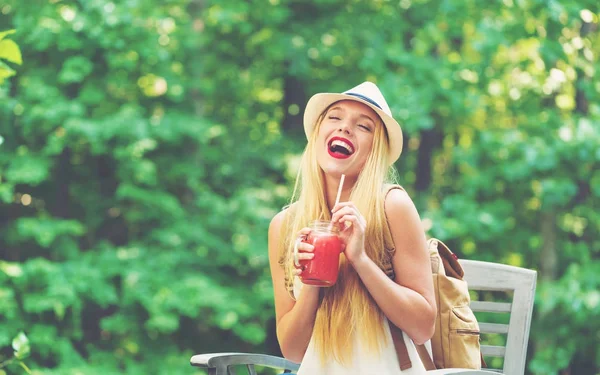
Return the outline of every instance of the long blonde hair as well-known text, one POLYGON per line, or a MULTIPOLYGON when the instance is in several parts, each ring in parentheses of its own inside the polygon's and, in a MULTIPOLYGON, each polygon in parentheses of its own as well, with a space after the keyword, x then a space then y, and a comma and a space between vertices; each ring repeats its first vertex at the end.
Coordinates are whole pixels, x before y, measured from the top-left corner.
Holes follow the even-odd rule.
MULTIPOLYGON (((338 362, 347 363, 353 352, 353 337, 356 332, 369 351, 376 353, 380 351, 384 336, 383 315, 358 276, 343 254, 340 258, 340 271, 337 283, 333 286, 321 290, 320 301, 313 332, 313 339, 323 362, 332 355, 338 362)), ((388 166, 388 140, 386 130, 379 119, 375 129, 372 150, 351 192, 350 199, 365 218, 367 225, 365 236, 365 249, 368 256, 381 268, 390 258, 386 251, 393 250, 384 210, 384 191, 383 186, 385 182, 396 182, 395 168, 388 166)), ((280 264, 285 270, 287 289, 293 288, 293 262, 291 253, 299 230, 306 226, 310 221, 319 218, 325 220, 331 219, 330 209, 325 199, 325 189, 323 173, 316 160, 316 141, 320 126, 327 111, 327 108, 319 118, 302 156, 301 167, 297 176, 291 203, 288 207, 282 230, 284 241, 280 258, 280 264)))

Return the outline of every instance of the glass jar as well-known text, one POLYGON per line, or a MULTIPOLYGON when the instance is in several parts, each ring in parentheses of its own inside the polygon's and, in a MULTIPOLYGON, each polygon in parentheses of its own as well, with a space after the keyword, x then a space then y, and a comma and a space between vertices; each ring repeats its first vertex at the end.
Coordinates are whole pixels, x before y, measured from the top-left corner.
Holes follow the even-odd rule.
POLYGON ((294 261, 296 266, 302 270, 299 276, 300 280, 305 284, 315 286, 326 287, 334 285, 337 280, 339 271, 339 256, 342 251, 342 242, 339 237, 339 226, 329 221, 321 221, 317 220, 312 222, 308 225, 311 230, 310 234, 304 238, 299 238, 294 247, 294 261), (298 260, 298 246, 299 241, 308 243, 314 246, 314 257, 309 260, 298 260))

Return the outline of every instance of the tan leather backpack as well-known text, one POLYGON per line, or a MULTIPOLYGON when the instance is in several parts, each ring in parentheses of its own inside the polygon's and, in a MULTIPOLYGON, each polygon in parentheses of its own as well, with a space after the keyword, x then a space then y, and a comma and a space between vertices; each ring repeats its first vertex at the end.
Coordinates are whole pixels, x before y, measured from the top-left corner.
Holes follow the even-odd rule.
MULTIPOLYGON (((429 239, 428 244, 432 269, 437 308, 437 315, 434 335, 431 339, 432 359, 423 345, 417 345, 417 350, 426 370, 449 368, 479 369, 486 366, 480 351, 480 332, 478 323, 473 312, 469 306, 470 298, 466 281, 463 280, 464 272, 455 255, 443 242, 437 239, 429 239)), ((390 324, 391 330, 401 369, 404 370, 412 366, 400 329, 390 324)))

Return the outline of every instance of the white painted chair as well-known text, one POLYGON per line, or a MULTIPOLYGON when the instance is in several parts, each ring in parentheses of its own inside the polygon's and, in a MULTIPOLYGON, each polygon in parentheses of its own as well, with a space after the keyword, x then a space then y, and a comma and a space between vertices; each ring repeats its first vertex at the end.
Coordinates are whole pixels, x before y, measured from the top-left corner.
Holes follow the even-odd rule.
MULTIPOLYGON (((470 370, 466 369, 445 369, 429 371, 427 375, 440 375, 444 374, 463 375, 486 375, 493 374, 520 375, 524 374, 527 348, 534 301, 537 272, 532 270, 495 263, 467 260, 460 260, 470 291, 488 295, 495 294, 487 292, 501 292, 512 298, 511 302, 504 301, 500 302, 473 299, 470 304, 474 313, 483 312, 509 315, 509 324, 492 323, 483 321, 478 317, 480 328, 482 334, 497 334, 506 335, 506 342, 505 346, 482 345, 482 353, 485 357, 504 357, 503 368, 499 369, 470 370)), ((242 365, 246 367, 250 375, 257 375, 254 366, 264 366, 282 369, 286 373, 298 371, 299 365, 283 358, 261 354, 235 353, 213 353, 193 356, 190 361, 191 365, 207 369, 209 375, 231 375, 235 374, 233 366, 242 365)))
POLYGON ((504 357, 502 373, 509 375, 524 374, 530 327, 533 310, 536 285, 537 272, 533 270, 501 264, 469 260, 459 260, 465 272, 465 277, 470 291, 493 292, 503 292, 512 298, 512 302, 499 302, 480 300, 471 300, 471 308, 475 313, 486 312, 509 315, 509 324, 486 323, 479 318, 480 330, 482 334, 497 334, 506 335, 506 342, 505 346, 482 345, 482 354, 486 357, 504 357))

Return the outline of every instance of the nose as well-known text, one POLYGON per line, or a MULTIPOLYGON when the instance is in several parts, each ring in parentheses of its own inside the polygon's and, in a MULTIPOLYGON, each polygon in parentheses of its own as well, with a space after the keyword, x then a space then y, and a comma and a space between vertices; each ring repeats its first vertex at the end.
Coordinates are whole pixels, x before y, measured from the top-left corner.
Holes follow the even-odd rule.
POLYGON ((338 132, 343 133, 350 135, 350 126, 347 121, 343 121, 339 124, 338 128, 338 132))

